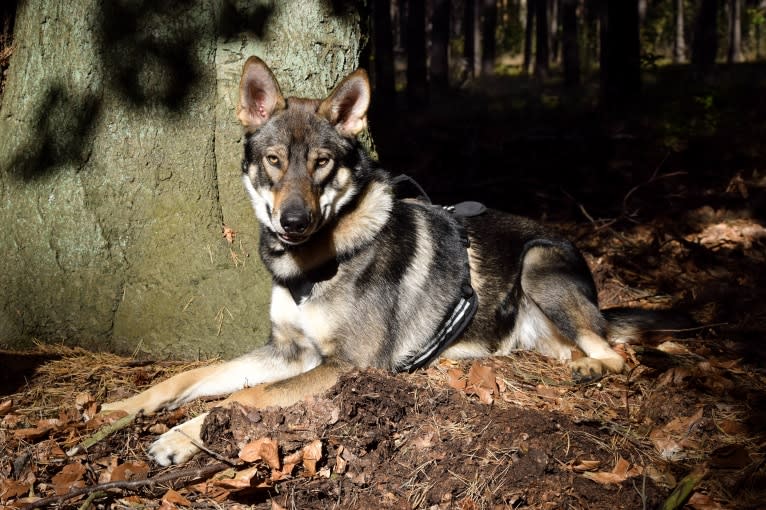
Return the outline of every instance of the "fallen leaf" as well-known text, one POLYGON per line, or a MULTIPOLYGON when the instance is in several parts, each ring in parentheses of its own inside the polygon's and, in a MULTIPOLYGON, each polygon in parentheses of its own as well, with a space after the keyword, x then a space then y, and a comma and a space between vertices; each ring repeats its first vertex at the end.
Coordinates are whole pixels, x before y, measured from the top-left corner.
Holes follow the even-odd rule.
POLYGON ((1 403, 0 404, 0 417, 4 416, 11 412, 13 408, 13 401, 11 400, 6 400, 1 403))
POLYGON ((231 491, 238 491, 255 486, 263 481, 263 478, 258 476, 258 466, 254 466, 237 472, 230 478, 217 479, 213 481, 216 486, 231 491))
POLYGON ((303 466, 308 476, 312 476, 316 474, 316 464, 322 457, 322 443, 320 439, 316 439, 303 448, 303 466))
POLYGON ((131 462, 129 461, 115 467, 112 472, 110 481, 126 481, 146 478, 150 469, 147 463, 142 461, 137 461, 131 462))
POLYGON ((631 467, 629 462, 621 457, 617 461, 614 468, 611 472, 584 472, 583 475, 586 478, 601 484, 620 484, 627 479, 640 475, 644 470, 639 466, 635 466, 631 467))
POLYGON ((162 497, 162 501, 163 503, 167 502, 176 505, 191 507, 192 503, 186 498, 173 489, 169 489, 162 497))
POLYGON ((453 388, 461 391, 465 390, 466 386, 466 382, 463 371, 458 368, 452 368, 447 371, 447 384, 453 388))
POLYGON ((257 460, 262 460, 268 464, 271 469, 279 470, 281 466, 278 451, 278 442, 270 438, 260 438, 247 444, 239 451, 239 458, 247 462, 253 462, 257 460))
POLYGON ((0 503, 5 503, 12 499, 28 494, 32 484, 24 483, 9 479, 0 479, 0 503))
POLYGON ((79 463, 72 463, 63 467, 57 474, 52 477, 52 481, 56 494, 60 496, 70 491, 74 488, 84 487, 85 483, 81 480, 86 471, 85 466, 79 463))
POLYGON ((236 232, 225 224, 223 224, 222 229, 223 233, 223 237, 232 245, 236 236, 236 232))
POLYGON ((13 431, 14 437, 18 439, 31 440, 39 439, 45 436, 61 424, 60 420, 56 419, 43 419, 38 421, 37 427, 31 428, 17 429, 13 431))
POLYGON ((690 506, 695 510, 720 510, 724 508, 719 503, 709 496, 698 492, 694 492, 691 496, 687 502, 687 505, 690 506))
POLYGON ((599 460, 579 460, 572 466, 572 470, 576 472, 580 473, 588 471, 593 471, 599 467, 601 463, 599 460))

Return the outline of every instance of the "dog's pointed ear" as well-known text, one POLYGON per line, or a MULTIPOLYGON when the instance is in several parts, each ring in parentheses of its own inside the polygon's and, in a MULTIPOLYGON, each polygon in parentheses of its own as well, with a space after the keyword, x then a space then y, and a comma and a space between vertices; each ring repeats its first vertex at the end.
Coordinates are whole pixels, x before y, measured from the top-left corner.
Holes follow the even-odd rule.
POLYGON ((369 80, 366 71, 358 69, 343 79, 320 105, 318 110, 318 114, 328 119, 344 137, 356 137, 367 125, 367 112, 371 96, 369 80))
POLYGON ((251 56, 244 65, 240 84, 240 98, 237 110, 237 116, 247 132, 253 132, 263 125, 275 112, 285 108, 286 104, 274 75, 265 63, 259 57, 251 56))

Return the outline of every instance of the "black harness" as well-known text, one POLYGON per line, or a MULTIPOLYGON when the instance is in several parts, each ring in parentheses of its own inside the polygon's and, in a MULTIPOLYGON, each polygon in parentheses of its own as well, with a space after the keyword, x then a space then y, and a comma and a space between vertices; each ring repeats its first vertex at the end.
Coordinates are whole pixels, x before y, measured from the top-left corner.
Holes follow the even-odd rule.
MULTIPOLYGON (((392 180, 397 199, 414 198, 433 207, 439 207, 451 213, 461 226, 460 231, 461 240, 466 249, 463 253, 463 273, 461 277, 461 295, 443 320, 434 336, 428 340, 420 351, 411 354, 396 364, 394 372, 411 372, 428 364, 437 357, 458 338, 472 320, 478 308, 478 300, 471 283, 467 249, 471 243, 462 226, 462 219, 483 214, 487 209, 482 203, 470 201, 459 203, 453 206, 443 206, 433 205, 429 197, 416 181, 406 175, 399 175, 392 180)), ((286 286, 296 304, 300 304, 309 297, 317 283, 331 279, 338 271, 338 262, 333 260, 309 272, 300 279, 290 282, 286 286)))

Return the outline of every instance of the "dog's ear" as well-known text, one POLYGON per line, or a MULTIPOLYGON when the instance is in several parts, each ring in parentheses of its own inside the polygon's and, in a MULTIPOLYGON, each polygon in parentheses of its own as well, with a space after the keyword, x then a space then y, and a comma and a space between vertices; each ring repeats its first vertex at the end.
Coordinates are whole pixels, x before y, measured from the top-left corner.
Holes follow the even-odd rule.
POLYGON ((277 111, 284 109, 286 104, 274 75, 265 63, 259 57, 251 56, 244 65, 240 84, 240 98, 237 110, 237 116, 247 132, 253 132, 261 126, 277 111))
POLYGON ((366 71, 358 69, 343 79, 320 105, 318 110, 318 114, 328 119, 344 137, 355 137, 368 125, 366 116, 370 101, 370 84, 366 71))

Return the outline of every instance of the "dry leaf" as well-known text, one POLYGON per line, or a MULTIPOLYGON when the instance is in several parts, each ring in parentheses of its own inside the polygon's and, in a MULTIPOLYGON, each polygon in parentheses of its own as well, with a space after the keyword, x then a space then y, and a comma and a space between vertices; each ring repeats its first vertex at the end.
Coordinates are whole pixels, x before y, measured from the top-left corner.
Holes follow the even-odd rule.
POLYGON ((126 481, 138 479, 145 479, 149 472, 149 467, 147 463, 142 461, 137 461, 133 462, 126 462, 113 468, 110 481, 126 481))
POLYGON ((192 503, 186 498, 174 490, 170 489, 163 495, 162 500, 163 504, 166 502, 176 505, 191 507, 192 503))
POLYGON ((277 470, 281 468, 278 450, 278 442, 270 438, 260 438, 245 445, 239 452, 239 458, 247 462, 253 462, 257 460, 262 460, 268 464, 270 468, 277 470))
POLYGON ((0 404, 0 417, 4 416, 11 412, 13 408, 13 401, 11 400, 6 400, 1 403, 0 404))
POLYGON ((258 477, 258 466, 254 466, 244 470, 236 472, 233 477, 229 478, 214 480, 214 484, 218 487, 232 491, 237 491, 249 488, 263 482, 263 478, 258 477))
POLYGON ((14 480, 6 479, 0 479, 0 503, 5 503, 12 499, 28 494, 32 484, 26 483, 22 483, 14 480))
POLYGON ((31 428, 18 429, 13 431, 14 437, 18 439, 33 440, 41 438, 47 435, 52 430, 59 426, 62 423, 57 419, 44 419, 38 421, 37 427, 31 428))
POLYGON ((463 371, 459 368, 452 368, 447 371, 447 384, 451 387, 458 390, 465 390, 466 386, 466 382, 463 371))
POLYGON ((322 443, 320 439, 316 439, 303 448, 303 466, 307 475, 312 476, 316 474, 316 464, 322 457, 322 443))
POLYGON ((223 237, 232 245, 236 236, 236 232, 225 224, 223 224, 222 229, 223 233, 223 237))
POLYGON ((691 507, 695 510, 720 510, 724 508, 719 503, 709 496, 698 492, 694 492, 686 504, 691 507))
POLYGON ((635 466, 631 467, 629 462, 620 457, 611 472, 587 472, 583 473, 584 477, 601 484, 620 484, 627 479, 640 475, 644 470, 639 466, 635 466))
POLYGON ((58 496, 65 494, 74 488, 84 487, 85 485, 82 478, 86 471, 86 467, 79 463, 72 463, 63 467, 57 474, 52 477, 52 482, 56 493, 58 496))
POLYGON ((576 472, 581 473, 588 471, 593 471, 599 467, 601 463, 599 460, 579 460, 572 466, 572 470, 576 472))

